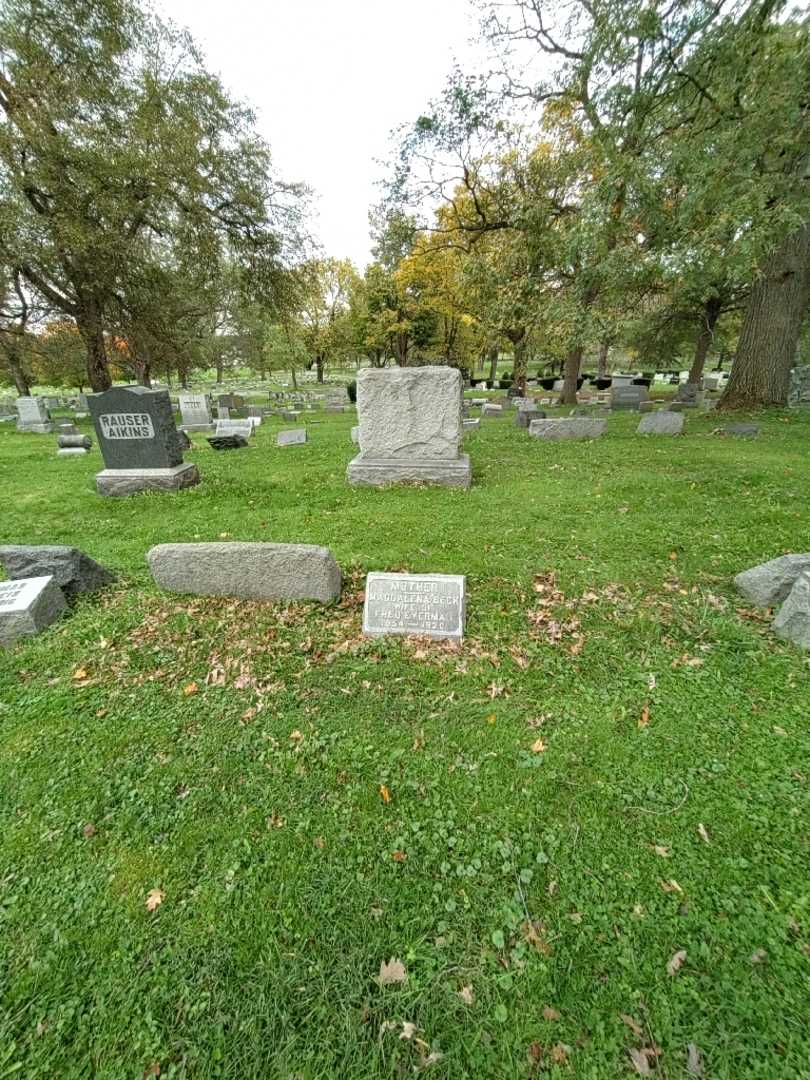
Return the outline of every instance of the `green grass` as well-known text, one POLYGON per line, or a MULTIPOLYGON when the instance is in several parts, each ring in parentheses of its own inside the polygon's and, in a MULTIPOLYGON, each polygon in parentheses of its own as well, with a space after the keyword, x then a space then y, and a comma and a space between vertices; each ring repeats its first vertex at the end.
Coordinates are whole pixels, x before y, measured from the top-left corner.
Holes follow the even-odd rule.
POLYGON ((687 1045, 697 1045, 707 1078, 809 1078, 808 656, 777 640, 731 589, 733 573, 783 552, 809 549, 810 517, 807 476, 810 415, 773 413, 755 442, 712 435, 718 417, 688 417, 684 439, 639 439, 632 415, 611 417, 607 437, 592 443, 542 444, 499 419, 464 438, 475 468, 473 489, 355 490, 345 484, 353 415, 315 416, 308 446, 275 448, 277 421, 265 422, 249 450, 216 454, 194 436, 202 484, 179 494, 102 501, 93 490, 101 455, 57 460, 54 439, 0 429, 0 541, 75 544, 120 573, 118 584, 39 637, 0 655, 0 1077, 148 1077, 204 1078, 434 1077, 618 1077, 634 1075, 629 1051, 657 1048, 659 1077, 687 1077, 687 1045), (220 539, 325 543, 347 576, 342 602, 325 608, 168 596, 152 585, 143 555, 156 542, 220 539), (360 636, 361 594, 366 571, 403 568, 468 575, 468 633, 461 647, 360 636), (408 969, 404 986, 378 986, 379 963, 394 956, 408 969), (166 899, 150 914, 145 899, 156 888, 166 899), (682 949, 686 960, 673 976, 666 965, 682 949))

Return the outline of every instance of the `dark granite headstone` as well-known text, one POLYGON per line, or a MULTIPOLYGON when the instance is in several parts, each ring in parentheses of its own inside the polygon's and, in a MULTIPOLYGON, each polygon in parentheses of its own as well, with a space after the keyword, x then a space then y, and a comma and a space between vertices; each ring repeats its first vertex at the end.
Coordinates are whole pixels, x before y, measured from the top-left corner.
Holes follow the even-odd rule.
POLYGON ((183 463, 182 453, 169 394, 164 390, 157 391, 138 386, 115 387, 108 391, 90 396, 88 402, 105 464, 108 469, 158 469, 173 468, 183 463))

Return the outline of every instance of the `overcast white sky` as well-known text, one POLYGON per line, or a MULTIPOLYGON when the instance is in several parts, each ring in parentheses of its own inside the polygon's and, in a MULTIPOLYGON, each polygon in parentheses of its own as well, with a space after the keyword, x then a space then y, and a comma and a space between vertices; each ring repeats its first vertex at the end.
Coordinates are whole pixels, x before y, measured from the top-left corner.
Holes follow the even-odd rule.
POLYGON ((439 92, 455 58, 463 61, 473 53, 468 43, 475 29, 474 9, 468 0, 153 0, 159 13, 188 28, 206 55, 208 68, 217 72, 232 93, 250 102, 257 112, 259 129, 272 147, 277 170, 287 179, 305 182, 316 190, 319 215, 315 227, 328 255, 352 258, 361 269, 369 259, 368 208, 380 197, 374 185, 383 172, 373 159, 389 157, 389 132, 398 124, 416 119, 432 96, 439 92))

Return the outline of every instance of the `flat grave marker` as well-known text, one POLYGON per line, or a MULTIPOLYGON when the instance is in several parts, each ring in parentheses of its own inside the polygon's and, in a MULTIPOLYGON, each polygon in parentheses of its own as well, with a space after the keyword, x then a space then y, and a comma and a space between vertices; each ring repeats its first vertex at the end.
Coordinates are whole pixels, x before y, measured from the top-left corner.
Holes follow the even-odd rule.
POLYGON ((464 632, 466 599, 466 579, 463 575, 389 573, 371 572, 367 575, 363 619, 363 633, 369 636, 393 635, 413 635, 462 640, 464 632))

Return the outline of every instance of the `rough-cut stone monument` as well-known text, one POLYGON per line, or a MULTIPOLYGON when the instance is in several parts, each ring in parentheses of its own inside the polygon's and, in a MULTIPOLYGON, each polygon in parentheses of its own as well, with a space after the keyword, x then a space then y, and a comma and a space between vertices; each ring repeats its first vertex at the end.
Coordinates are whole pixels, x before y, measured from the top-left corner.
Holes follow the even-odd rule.
POLYGON ((0 646, 9 646, 22 637, 33 636, 56 620, 66 607, 65 597, 52 576, 43 576, 0 582, 0 646))
POLYGON ((196 464, 183 462, 182 452, 169 395, 165 390, 151 390, 140 386, 118 387, 89 397, 89 405, 106 468, 96 476, 96 484, 99 495, 122 496, 145 491, 173 491, 200 483, 196 464))
POLYGON ((810 649, 810 572, 804 572, 798 577, 778 613, 773 623, 774 632, 780 637, 806 649, 810 649))
POLYGON ((65 545, 7 545, 0 547, 0 561, 10 579, 52 576, 57 584, 68 597, 81 593, 95 591, 112 583, 115 579, 115 575, 78 548, 65 545))
POLYGON ((18 432, 48 434, 54 430, 54 425, 50 418, 44 398, 34 397, 19 397, 15 402, 18 418, 16 427, 18 432))
POLYGON ((810 572, 810 553, 783 555, 736 575, 734 583, 739 592, 753 604, 764 607, 769 607, 783 600, 787 597, 800 575, 810 572))
POLYGON ((406 635, 424 635, 436 638, 450 638, 459 640, 463 637, 465 618, 466 580, 463 575, 387 573, 372 572, 367 575, 363 621, 363 633, 370 636, 393 634, 406 635))
POLYGON ((358 373, 357 386, 360 454, 349 463, 347 476, 351 484, 379 486, 391 483, 414 481, 468 488, 472 480, 469 457, 460 453, 462 433, 462 383, 460 371, 454 368, 429 366, 420 368, 386 369, 363 369, 358 373))
POLYGON ((340 569, 329 548, 302 544, 282 544, 259 542, 169 544, 157 545, 149 550, 146 557, 156 584, 171 592, 226 596, 252 600, 291 600, 308 599, 326 602, 340 596, 342 578, 340 569))

